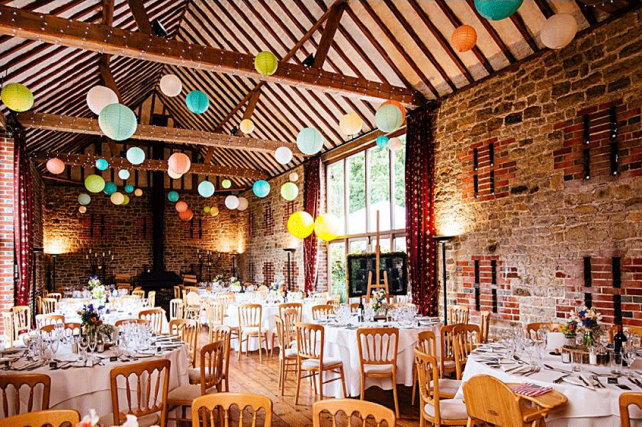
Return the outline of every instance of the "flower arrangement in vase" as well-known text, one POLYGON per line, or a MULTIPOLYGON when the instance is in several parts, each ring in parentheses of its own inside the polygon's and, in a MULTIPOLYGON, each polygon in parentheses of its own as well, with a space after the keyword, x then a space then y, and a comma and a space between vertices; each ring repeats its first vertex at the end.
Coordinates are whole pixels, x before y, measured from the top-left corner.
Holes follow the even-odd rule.
POLYGON ((603 332, 601 323, 602 317, 600 313, 594 308, 589 308, 585 306, 580 306, 573 312, 572 312, 566 324, 562 327, 561 332, 563 332, 567 338, 574 338, 579 335, 582 336, 583 345, 587 347, 592 347, 603 332))
POLYGON ((85 306, 78 313, 81 319, 81 329, 85 335, 91 335, 93 334, 102 336, 106 339, 108 339, 112 336, 113 330, 112 326, 104 324, 97 309, 95 309, 93 303, 85 306))
POLYGON ((385 316, 385 312, 388 308, 386 291, 383 289, 378 289, 373 292, 371 298, 370 304, 373 311, 380 316, 385 316))
POLYGON ((230 290, 233 292, 240 292, 242 291, 242 287, 240 281, 235 277, 230 277, 229 282, 230 286, 230 290))

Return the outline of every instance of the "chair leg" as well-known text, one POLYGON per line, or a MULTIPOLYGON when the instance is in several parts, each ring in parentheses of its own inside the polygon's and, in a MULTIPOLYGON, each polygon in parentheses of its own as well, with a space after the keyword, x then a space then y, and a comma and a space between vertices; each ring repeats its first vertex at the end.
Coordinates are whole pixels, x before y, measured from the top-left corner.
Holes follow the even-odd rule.
POLYGON ((347 398, 347 393, 346 388, 344 372, 342 364, 339 368, 339 370, 341 378, 342 387, 343 393, 343 397, 346 398, 347 398))
MULTIPOLYGON (((257 337, 258 341, 259 353, 259 358, 261 364, 262 362, 262 336, 260 335, 257 337)), ((267 348, 267 344, 266 342, 266 346, 267 348)))
POLYGON ((397 392, 396 372, 393 369, 392 380, 393 384, 392 385, 393 395, 395 407, 395 410, 397 419, 399 419, 400 415, 399 410, 399 406, 397 392))
POLYGON ((411 404, 413 407, 415 403, 416 391, 418 379, 417 376, 416 365, 413 365, 413 384, 412 391, 411 404))
POLYGON ((275 336, 273 333, 271 343, 271 356, 274 356, 275 339, 275 336))
POLYGON ((323 399, 323 372, 324 372, 321 368, 318 373, 319 375, 319 395, 321 402, 323 399))
POLYGON ((238 337, 238 360, 239 362, 241 358, 242 348, 242 334, 239 330, 238 337))
POLYGON ((474 422, 469 416, 467 423, 467 427, 474 427, 474 422))
POLYGON ((362 372, 361 377, 361 385, 360 400, 365 400, 365 382, 366 378, 364 374, 362 372))
POLYGON ((297 385, 296 390, 295 405, 298 405, 299 394, 300 392, 301 372, 301 364, 297 362, 297 385))
POLYGON ((420 421, 420 427, 425 427, 426 421, 425 417, 423 413, 423 407, 421 407, 420 410, 420 415, 419 413, 420 421))

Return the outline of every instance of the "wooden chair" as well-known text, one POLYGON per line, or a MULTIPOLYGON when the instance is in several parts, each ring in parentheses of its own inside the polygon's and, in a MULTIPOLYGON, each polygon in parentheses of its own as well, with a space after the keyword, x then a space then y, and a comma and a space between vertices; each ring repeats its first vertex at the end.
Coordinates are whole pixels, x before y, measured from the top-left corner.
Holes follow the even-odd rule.
POLYGON ((325 304, 323 305, 316 305, 312 307, 312 319, 316 321, 317 320, 318 320, 322 317, 326 317, 330 315, 334 315, 335 313, 335 307, 332 305, 325 304))
POLYGON ((164 310, 161 308, 150 308, 152 309, 141 310, 138 315, 138 318, 141 319, 148 320, 150 323, 154 332, 158 335, 162 334, 162 328, 164 316, 164 310))
POLYGON ((49 404, 51 384, 51 380, 49 376, 45 374, 27 373, 21 373, 19 374, 0 374, 0 392, 2 400, 2 417, 7 417, 20 414, 21 406, 21 402, 27 401, 25 412, 27 413, 36 410, 45 410, 49 409, 49 404), (40 408, 34 408, 34 395, 39 385, 42 385, 42 398, 40 402, 40 408), (24 399, 24 394, 21 389, 26 386, 29 390, 29 395, 28 399, 24 399), (14 397, 11 406, 8 398, 10 393, 14 397), (22 394, 23 399, 19 398, 22 394))
POLYGON ((263 412, 263 427, 271 427, 272 423, 273 407, 272 401, 268 397, 252 394, 228 393, 221 393, 199 397, 192 402, 192 427, 208 426, 208 421, 210 426, 215 427, 215 410, 218 408, 221 421, 221 427, 223 427, 223 418, 225 421, 225 427, 230 426, 229 421, 232 417, 230 413, 231 406, 238 407, 239 419, 238 426, 250 425, 256 427, 260 425, 258 418, 259 413, 263 412), (248 407, 253 410, 249 413, 252 419, 248 420, 246 416, 248 407))
POLYGON ((343 369, 343 364, 341 359, 332 357, 324 358, 324 329, 321 325, 302 323, 297 324, 297 388, 296 392, 295 405, 297 405, 299 396, 301 379, 312 377, 316 388, 316 374, 319 378, 318 383, 318 391, 320 396, 320 400, 323 400, 323 385, 337 380, 341 380, 344 396, 347 397, 343 369), (340 376, 323 382, 323 373, 327 371, 338 374, 340 376), (303 371, 309 372, 308 375, 302 376, 303 371))
POLYGON ((132 288, 131 284, 123 283, 118 283, 117 286, 117 290, 119 291, 122 289, 127 290, 128 295, 132 290, 132 288))
POLYGON ((235 303, 236 301, 236 294, 232 292, 222 292, 215 295, 215 297, 216 301, 221 302, 226 308, 231 304, 235 303))
POLYGON ((353 314, 358 313, 359 309, 359 303, 352 303, 349 305, 350 311, 353 314))
POLYGON ((173 287, 174 291, 174 299, 182 299, 182 285, 176 285, 173 287))
POLYGON ((463 371, 470 353, 477 347, 479 338, 481 334, 478 326, 470 324, 455 325, 452 331, 457 379, 461 380, 463 375, 463 371))
POLYGON ((179 319, 185 318, 184 313, 184 304, 182 299, 178 298, 175 298, 170 301, 170 320, 179 319))
MULTIPOLYGON (((284 320, 284 314, 286 310, 295 310, 298 315, 297 323, 302 321, 302 315, 303 307, 301 303, 294 302, 290 303, 283 303, 278 305, 279 313, 279 317, 284 320)), ((272 356, 274 353, 275 341, 277 333, 276 326, 272 332, 271 352, 272 356)))
POLYGON ((62 298, 62 294, 60 293, 48 293, 46 297, 46 298, 55 299, 58 303, 60 302, 62 298))
POLYGON ((395 406, 395 414, 399 418, 399 408, 397 392, 396 369, 399 336, 399 332, 398 328, 389 327, 391 328, 361 328, 357 330, 357 340, 360 359, 361 393, 360 399, 365 401, 366 380, 368 377, 373 378, 391 378, 392 382, 393 399, 395 406))
POLYGON ((213 342, 213 334, 216 327, 224 324, 225 312, 225 307, 222 303, 218 302, 210 302, 206 306, 206 314, 209 330, 209 342, 213 342))
POLYGON ((281 390, 281 395, 284 396, 285 382, 287 379, 287 373, 290 372, 296 373, 297 361, 296 349, 289 348, 289 342, 286 336, 285 325, 281 317, 275 315, 274 319, 276 324, 276 334, 278 339, 278 343, 281 350, 279 352, 279 378, 278 385, 281 390))
POLYGON ((156 291, 149 291, 148 294, 147 298, 148 300, 148 307, 152 308, 155 307, 155 301, 156 291))
POLYGON ((642 409, 642 393, 636 392, 627 392, 621 394, 619 398, 620 417, 621 421, 621 427, 631 427, 631 424, 629 410, 629 406, 633 405, 638 407, 638 408, 642 409))
POLYGON ((526 325, 526 333, 527 337, 542 338, 539 335, 539 329, 543 327, 547 328, 551 332, 560 332, 563 325, 559 323, 541 322, 543 323, 530 323, 526 325))
POLYGON ((266 352, 268 349, 267 331, 262 331, 262 305, 258 304, 242 304, 238 309, 239 323, 239 343, 238 360, 240 360, 243 342, 246 342, 246 355, 249 355, 249 339, 252 337, 258 338, 259 359, 262 363, 262 342, 265 342, 266 352), (246 339, 242 339, 245 335, 246 339))
POLYGON ((144 324, 148 324, 152 323, 149 320, 145 319, 135 319, 131 318, 133 319, 121 319, 116 321, 114 325, 115 326, 117 327, 123 325, 131 323, 144 324))
POLYGON ((337 414, 342 413, 347 417, 348 421, 347 426, 351 425, 350 420, 358 414, 362 426, 373 425, 365 422, 374 420, 374 427, 384 427, 384 422, 386 427, 395 427, 397 418, 394 412, 383 406, 375 403, 350 399, 332 399, 313 403, 313 427, 320 427, 328 424, 320 422, 322 413, 328 413, 332 419, 332 426, 337 426, 337 414))
POLYGON ((199 330, 198 325, 195 320, 187 319, 174 319, 169 322, 169 335, 177 336, 186 343, 188 355, 188 360, 192 367, 196 367, 196 360, 198 337, 199 330))
POLYGON ((491 312, 489 311, 481 311, 480 314, 480 343, 487 343, 489 338, 489 332, 491 312))
POLYGON ((68 333, 73 336, 74 335, 80 335, 81 330, 82 326, 81 323, 73 322, 65 322, 64 327, 65 333, 68 333))
POLYGON ((167 418, 169 377, 171 362, 166 359, 159 359, 119 366, 110 370, 110 378, 113 413, 100 416, 99 424, 104 426, 115 425, 121 425, 125 420, 128 414, 135 415, 138 419, 139 427, 148 427, 159 424, 165 427, 167 418), (120 402, 127 402, 126 408, 121 408, 120 402), (125 399, 119 396, 119 391, 125 394, 125 399), (136 383, 136 387, 132 389, 131 385, 136 383))
POLYGON ((467 424, 468 417, 466 410, 466 406, 460 399, 451 399, 443 400, 440 397, 439 382, 439 369, 436 359, 418 349, 414 349, 415 362, 419 380, 420 402, 420 426, 424 427, 426 422, 435 426, 463 426, 467 424))
POLYGON ((28 332, 32 329, 31 316, 31 310, 29 306, 14 306, 12 309, 13 330, 14 334, 14 340, 18 339, 21 334, 28 332))
POLYGON ((453 328, 457 325, 449 324, 451 325, 443 326, 440 330, 440 356, 439 360, 440 364, 440 374, 441 378, 445 378, 446 376, 456 372, 456 367, 454 351, 453 334, 452 335, 453 328))
POLYGON ((469 319, 469 307, 460 305, 453 305, 448 307, 448 324, 450 325, 463 324, 467 324, 469 319))
POLYGON ((13 416, 8 418, 0 419, 0 427, 75 427, 80 421, 80 416, 78 412, 74 410, 44 410, 13 416))
MULTIPOLYGON (((422 352, 438 360, 438 352, 435 333, 431 331, 421 331, 418 335, 416 348, 422 352)), ((455 396, 461 385, 461 381, 445 378, 439 378, 439 397, 442 399, 449 399, 455 396)), ((416 388, 418 381, 418 376, 415 363, 413 366, 413 386, 411 403, 414 405, 416 392, 416 388)))
POLYGON ((64 315, 58 314, 41 314, 36 316, 36 327, 39 331, 43 326, 50 325, 54 325, 58 323, 65 324, 65 319, 64 315))
MULTIPOLYGON (((625 326, 624 325, 623 330, 625 333, 636 334, 641 338, 642 338, 642 327, 630 326, 625 326)), ((613 343, 614 337, 617 332, 618 327, 619 326, 615 325, 611 327, 610 327, 608 331, 609 335, 609 339, 610 343, 613 343)))
POLYGON ((225 352, 224 371, 223 376, 225 391, 229 393, 229 365, 231 349, 231 339, 233 335, 233 331, 231 327, 226 325, 221 325, 216 327, 215 326, 212 342, 221 341, 225 341, 225 352))
POLYGON ((143 290, 133 290, 131 293, 131 295, 140 297, 141 299, 144 298, 145 298, 145 291, 143 290))
POLYGON ((302 319, 300 312, 294 309, 288 309, 283 312, 281 318, 284 324, 284 337, 288 349, 296 345, 297 334, 296 327, 298 323, 301 323, 302 319))

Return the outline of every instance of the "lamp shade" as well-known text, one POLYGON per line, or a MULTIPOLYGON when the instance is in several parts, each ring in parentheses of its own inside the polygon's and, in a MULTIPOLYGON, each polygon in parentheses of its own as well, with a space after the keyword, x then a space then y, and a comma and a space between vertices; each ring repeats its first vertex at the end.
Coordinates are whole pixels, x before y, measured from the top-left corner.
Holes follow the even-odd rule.
POLYGON ((190 111, 196 114, 201 114, 208 110, 209 104, 209 100, 206 94, 199 90, 194 90, 187 95, 186 100, 186 105, 190 111))
POLYGON ((229 179, 225 179, 221 182, 221 186, 225 189, 229 189, 231 186, 231 181, 229 179))
POLYGON ((109 166, 108 160, 100 158, 102 159, 97 159, 95 165, 96 163, 96 168, 101 171, 102 171, 106 170, 109 166))
POLYGON ((78 197, 78 201, 80 205, 88 205, 91 201, 91 196, 85 193, 81 193, 78 197))
POLYGON ((125 194, 123 196, 123 203, 122 201, 121 205, 127 205, 130 201, 129 195, 125 194))
POLYGON ((389 137, 385 135, 380 135, 376 140, 376 144, 379 148, 383 148, 387 147, 389 141, 389 137))
POLYGON ((402 123, 405 122, 406 113, 406 109, 403 104, 397 101, 393 100, 388 100, 381 104, 382 106, 385 105, 395 105, 400 111, 403 118, 402 123))
POLYGON ((135 196, 140 197, 143 195, 143 190, 139 188, 135 190, 134 193, 135 196))
POLYGON ((124 201, 124 196, 122 193, 118 192, 114 192, 110 197, 111 202, 116 205, 121 205, 124 201))
POLYGON ((180 79, 176 75, 172 74, 167 74, 162 77, 160 81, 160 88, 163 93, 164 94, 169 97, 173 97, 179 95, 182 89, 182 84, 180 79))
POLYGON ((168 170, 167 172, 169 177, 172 179, 178 179, 182 178, 183 174, 176 173, 171 170, 168 170))
POLYGON ((104 180, 100 175, 93 174, 86 177, 84 183, 87 190, 93 193, 98 193, 104 190, 106 184, 104 180))
POLYGON ((217 216, 219 213, 219 208, 215 206, 212 206, 210 210, 210 215, 213 216, 217 216))
POLYGON ((79 212, 83 214, 87 212, 87 210, 86 206, 80 206, 79 208, 79 212))
POLYGON ((200 182, 197 189, 199 194, 203 197, 207 198, 211 197, 214 193, 215 192, 215 188, 214 184, 209 181, 205 180, 205 181, 200 182))
POLYGON ((182 201, 178 201, 175 206, 175 209, 180 213, 184 212, 188 210, 188 206, 186 202, 182 201))
POLYGON ((254 183, 253 187, 253 191, 256 196, 260 198, 266 197, 269 193, 270 191, 270 185, 267 181, 263 180, 258 180, 254 183))
POLYGON ((52 158, 47 161, 46 166, 47 170, 51 173, 57 175, 57 174, 61 174, 65 169, 65 165, 63 161, 61 159, 57 158, 52 158))
POLYGON ((122 180, 126 180, 130 178, 131 175, 129 171, 125 169, 121 169, 118 173, 118 177, 122 180))
POLYGON ((118 141, 122 141, 127 139, 134 135, 137 127, 137 120, 133 111, 126 106, 118 103, 114 103, 106 106, 100 112, 98 120, 101 131, 107 136, 113 140, 118 141))
POLYGON ((278 67, 278 60, 274 54, 268 51, 263 51, 258 54, 255 58, 255 69, 260 73, 265 76, 269 76, 275 73, 278 67))
POLYGON ((285 200, 290 201, 295 200, 298 195, 298 189, 297 185, 291 182, 287 182, 281 186, 281 195, 285 200))
POLYGON ((244 211, 248 208, 249 204, 248 200, 244 197, 239 197, 238 199, 239 203, 237 207, 237 210, 242 211, 244 211))
POLYGON ((115 92, 111 89, 105 86, 98 85, 91 88, 88 92, 86 98, 87 103, 90 110, 97 115, 101 113, 103 108, 107 106, 107 105, 116 104, 119 102, 118 97, 115 92))
POLYGON ((126 155, 126 157, 129 162, 135 165, 138 165, 143 163, 145 159, 145 153, 141 148, 137 147, 131 147, 127 150, 126 155))
POLYGON ((297 146, 301 152, 307 155, 313 155, 319 152, 322 148, 324 140, 323 136, 320 131, 314 128, 305 128, 300 131, 297 137, 297 146))
POLYGON ((124 189, 126 193, 132 193, 134 190, 134 186, 130 184, 129 184, 125 186, 124 189))
POLYGON ((34 100, 33 94, 31 92, 26 86, 18 83, 9 83, 3 86, 0 96, 3 102, 11 111, 22 112, 29 110, 33 106, 34 100))
POLYGON ((189 171, 191 166, 191 162, 188 156, 183 153, 178 152, 171 155, 168 160, 168 170, 169 170, 177 174, 183 174, 189 171))
POLYGON ((400 139, 398 138, 393 138, 389 140, 388 147, 391 151, 396 152, 401 149, 402 145, 402 143, 400 139))
POLYGON ((387 133, 395 130, 400 127, 403 123, 404 118, 401 111, 396 105, 390 104, 386 104, 380 106, 375 115, 375 123, 378 128, 382 131, 387 133))
POLYGON ((341 223, 337 217, 331 214, 327 213, 325 214, 319 215, 315 221, 314 229, 316 236, 325 241, 329 241, 333 240, 338 237, 341 233, 341 223))
POLYGON ((314 221, 311 215, 304 211, 300 211, 292 213, 289 218, 287 222, 287 229, 291 235, 298 238, 303 239, 311 235, 314 230, 314 221))
POLYGON ((568 45, 575 37, 578 30, 578 26, 575 17, 569 14, 556 14, 547 19, 540 32, 540 37, 543 44, 550 49, 561 49, 568 45))
POLYGON ((117 187, 115 183, 113 182, 107 182, 106 181, 104 190, 103 190, 106 195, 111 195, 115 192, 117 191, 117 187))
POLYGON ((280 147, 275 150, 275 158, 279 163, 284 165, 288 163, 292 160, 292 151, 287 147, 280 147))
POLYGON ((225 201, 225 205, 228 209, 232 210, 236 209, 239 205, 239 201, 238 197, 233 195, 230 195, 226 197, 225 201))
POLYGON ((471 50, 475 45, 477 41, 477 35, 476 31, 472 26, 466 25, 462 25, 455 29, 451 37, 451 43, 454 48, 459 52, 463 52, 471 50))
POLYGON ((177 202, 179 199, 179 193, 175 191, 170 191, 168 194, 168 200, 172 202, 177 202))
POLYGON ((360 116, 354 112, 350 112, 352 113, 345 114, 340 120, 339 124, 341 132, 346 135, 353 135, 357 134, 362 130, 363 122, 360 116))
POLYGON ((291 172, 288 177, 291 182, 295 182, 298 181, 299 175, 298 177, 298 173, 294 172, 291 172))
POLYGON ((475 0, 474 3, 477 10, 481 16, 489 20, 498 21, 509 17, 519 9, 523 2, 523 0, 475 0))
POLYGON ((184 211, 179 213, 179 218, 184 221, 189 221, 193 218, 194 214, 192 210, 191 209, 187 209, 184 211))
POLYGON ((253 132, 255 128, 255 126, 252 120, 250 119, 243 119, 240 123, 239 128, 243 134, 249 134, 253 132))

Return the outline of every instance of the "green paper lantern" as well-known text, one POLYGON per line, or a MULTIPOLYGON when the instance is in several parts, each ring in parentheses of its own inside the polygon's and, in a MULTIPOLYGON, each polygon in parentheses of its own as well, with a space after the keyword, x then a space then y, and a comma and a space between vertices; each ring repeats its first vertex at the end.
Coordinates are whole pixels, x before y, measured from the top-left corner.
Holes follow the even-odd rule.
POLYGON ((320 131, 314 128, 305 128, 300 131, 297 137, 297 146, 301 152, 307 155, 313 155, 317 153, 322 149, 324 138, 320 131))
POLYGON ((106 195, 110 195, 117 191, 117 187, 115 183, 111 182, 106 182, 104 190, 104 192, 106 195))
POLYGON ((511 16, 519 9, 523 2, 523 0, 475 0, 475 7, 481 16, 489 20, 497 21, 505 19, 511 16))
POLYGON ((90 195, 83 193, 78 196, 78 200, 79 204, 85 206, 91 203, 91 199, 90 195))
POLYGON ((281 195, 285 200, 290 201, 295 200, 298 195, 298 189, 297 185, 291 182, 287 182, 281 186, 281 195))
POLYGON ((396 106, 392 104, 383 104, 377 111, 375 115, 375 123, 380 130, 387 133, 395 130, 400 127, 403 123, 404 118, 400 109, 396 106))
POLYGON ((256 196, 260 198, 266 197, 269 194, 270 190, 270 185, 267 181, 263 180, 259 180, 254 183, 253 187, 253 191, 256 196))
POLYGON ((3 102, 11 111, 22 112, 29 110, 33 106, 34 100, 33 94, 31 92, 26 86, 18 83, 10 83, 5 85, 2 89, 0 96, 3 102))
POLYGON ((172 202, 176 202, 179 200, 179 196, 178 192, 174 191, 170 191, 168 194, 168 200, 172 202))
POLYGON ((104 134, 113 140, 118 141, 122 141, 127 139, 134 135, 137 127, 137 120, 133 111, 126 106, 121 104, 110 104, 103 108, 99 115, 99 127, 104 134))
POLYGON ((132 193, 134 190, 135 189, 133 185, 129 184, 124 187, 124 188, 127 193, 132 193))
POLYGON ((127 205, 130 201, 130 199, 128 195, 123 195, 123 203, 122 201, 121 205, 127 205))
POLYGON ((265 76, 269 76, 275 73, 278 67, 278 60, 275 55, 271 52, 267 51, 263 51, 258 54, 255 58, 255 69, 260 73, 265 76))
POLYGON ((214 193, 215 192, 215 188, 213 184, 209 181, 201 181, 203 182, 199 183, 198 188, 197 187, 198 192, 202 197, 207 198, 211 197, 214 193))
POLYGON ((126 156, 127 160, 132 164, 135 165, 139 165, 143 163, 145 159, 145 153, 141 148, 137 147, 130 147, 127 151, 126 156))
POLYGON ((380 135, 376 140, 376 145, 380 148, 386 148, 388 144, 389 140, 389 137, 385 135, 380 135))
POLYGON ((98 175, 93 174, 86 177, 84 183, 87 190, 93 193, 98 193, 104 190, 106 185, 104 179, 98 175))
POLYGON ((204 210, 204 213, 210 213, 211 209, 211 207, 209 206, 205 206, 203 210, 204 210))
POLYGON ((209 100, 206 94, 199 90, 194 90, 187 95, 186 100, 186 105, 190 111, 196 114, 202 114, 208 109, 209 105, 209 100))
POLYGON ((228 189, 231 188, 231 181, 228 179, 224 179, 221 183, 221 184, 224 189, 228 189))
POLYGON ((96 168, 101 171, 102 171, 106 170, 109 166, 109 164, 107 160, 105 159, 100 159, 96 160, 96 168))

